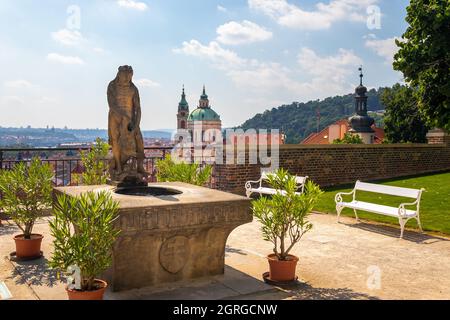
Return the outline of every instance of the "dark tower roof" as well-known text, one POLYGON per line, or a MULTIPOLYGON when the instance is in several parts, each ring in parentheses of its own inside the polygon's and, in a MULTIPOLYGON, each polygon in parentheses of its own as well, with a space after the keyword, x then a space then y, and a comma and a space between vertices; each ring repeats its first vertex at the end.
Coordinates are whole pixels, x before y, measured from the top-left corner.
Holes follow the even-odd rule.
POLYGON ((374 119, 368 116, 367 109, 367 102, 368 98, 366 95, 367 89, 362 82, 363 78, 362 67, 358 69, 360 72, 360 82, 359 86, 355 90, 355 114, 349 118, 349 122, 351 127, 350 132, 374 132, 372 126, 374 123, 374 119))
POLYGON ((208 95, 206 93, 205 89, 205 85, 203 85, 203 90, 202 94, 200 98, 203 100, 204 100, 208 99, 208 95))
POLYGON ((182 93, 180 102, 179 103, 178 108, 179 112, 181 110, 187 110, 189 109, 189 105, 186 99, 185 90, 183 85, 182 93))

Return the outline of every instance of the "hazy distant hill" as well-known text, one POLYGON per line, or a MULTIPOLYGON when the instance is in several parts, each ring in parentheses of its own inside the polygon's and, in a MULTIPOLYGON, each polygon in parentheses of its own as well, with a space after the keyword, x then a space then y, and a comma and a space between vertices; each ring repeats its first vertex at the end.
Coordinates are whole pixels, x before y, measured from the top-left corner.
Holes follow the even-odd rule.
MULTIPOLYGON (((101 129, 63 129, 53 128, 49 129, 41 128, 6 128, 0 127, 0 147, 3 146, 13 147, 17 146, 36 147, 54 147, 63 143, 82 143, 93 142, 98 137, 107 140, 108 137, 107 130, 101 129)), ((167 131, 164 129, 156 131, 154 130, 142 131, 144 138, 165 139, 171 139, 171 132, 167 131)))
MULTIPOLYGON (((294 102, 289 105, 284 105, 258 114, 243 123, 240 127, 246 130, 251 128, 258 129, 279 129, 285 131, 287 143, 299 143, 311 133, 317 131, 317 114, 320 109, 320 130, 325 127, 342 118, 349 116, 354 113, 354 94, 347 94, 349 95, 331 97, 321 100, 310 101, 306 103, 302 103, 294 102)), ((380 95, 383 89, 384 88, 374 89, 368 91, 368 111, 384 110, 384 106, 380 103, 380 95)))

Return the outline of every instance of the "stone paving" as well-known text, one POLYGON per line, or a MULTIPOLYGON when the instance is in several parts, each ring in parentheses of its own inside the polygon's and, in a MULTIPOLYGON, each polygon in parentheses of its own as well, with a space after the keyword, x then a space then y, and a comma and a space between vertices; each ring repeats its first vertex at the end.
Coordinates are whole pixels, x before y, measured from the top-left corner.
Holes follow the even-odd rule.
MULTIPOLYGON (((296 285, 280 288, 267 285, 261 280, 261 274, 269 269, 265 257, 271 250, 271 244, 261 240, 259 225, 256 221, 239 227, 233 231, 228 239, 225 258, 226 266, 224 275, 117 293, 107 292, 105 299, 450 299, 450 238, 407 231, 403 240, 398 238, 399 228, 370 223, 358 223, 352 218, 341 218, 342 223, 338 224, 334 215, 313 214, 310 219, 314 225, 313 230, 305 236, 292 252, 300 258, 297 270, 299 281, 296 285)), ((43 249, 45 256, 39 260, 30 262, 15 262, 9 260, 9 253, 14 250, 13 234, 18 233, 18 229, 7 222, 0 229, 0 283, 4 282, 11 293, 13 299, 66 299, 64 285, 56 277, 55 273, 47 269, 46 261, 52 250, 47 221, 44 219, 36 225, 35 232, 44 234, 43 249)))

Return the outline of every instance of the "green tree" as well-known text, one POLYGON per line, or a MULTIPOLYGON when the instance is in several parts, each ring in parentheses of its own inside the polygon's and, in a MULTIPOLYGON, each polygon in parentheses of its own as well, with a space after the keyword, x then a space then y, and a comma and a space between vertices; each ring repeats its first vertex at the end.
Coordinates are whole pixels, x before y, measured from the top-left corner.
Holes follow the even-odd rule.
POLYGON ((386 88, 381 96, 381 99, 386 108, 386 112, 384 120, 385 137, 388 142, 393 143, 426 143, 426 134, 429 128, 425 123, 423 117, 419 111, 415 91, 410 87, 398 84, 396 84, 391 88, 386 88))
POLYGON ((35 222, 39 217, 43 216, 46 210, 51 208, 52 200, 52 186, 53 172, 49 164, 43 164, 39 158, 34 157, 28 166, 25 162, 21 162, 15 165, 12 170, 0 170, 0 206, 1 210, 11 217, 16 224, 22 231, 25 239, 30 239, 35 222))
POLYGON ((363 144, 363 140, 362 139, 358 134, 354 134, 350 133, 347 132, 342 139, 335 139, 333 142, 333 144, 363 144))
POLYGON ((80 176, 76 176, 75 179, 76 182, 86 185, 101 185, 107 183, 108 171, 106 160, 110 148, 109 144, 100 138, 97 138, 91 149, 87 152, 81 152, 81 160, 85 171, 80 176))
POLYGON ((276 172, 268 176, 269 180, 269 185, 276 190, 282 190, 285 192, 278 192, 271 197, 264 196, 252 201, 252 210, 254 215, 261 224, 261 230, 263 235, 263 239, 273 244, 273 251, 280 260, 286 260, 292 247, 301 240, 302 236, 312 228, 312 224, 309 222, 308 217, 322 193, 321 188, 309 180, 305 185, 305 191, 302 193, 297 192, 297 184, 294 176, 289 174, 285 169, 280 169, 276 172))
POLYGON ((442 128, 450 130, 450 0, 411 0, 407 10, 406 20, 409 25, 401 40, 396 41, 399 50, 394 59, 394 69, 402 72, 407 82, 413 87, 417 87, 418 105, 429 126, 442 128))
POLYGON ((54 246, 54 251, 49 266, 65 273, 72 266, 79 266, 81 274, 81 291, 95 290, 95 278, 108 269, 112 261, 112 248, 120 232, 114 226, 114 222, 118 217, 119 203, 113 200, 111 194, 105 191, 97 193, 93 192, 84 193, 77 197, 70 197, 66 195, 58 196, 54 208, 54 218, 49 223, 54 246))

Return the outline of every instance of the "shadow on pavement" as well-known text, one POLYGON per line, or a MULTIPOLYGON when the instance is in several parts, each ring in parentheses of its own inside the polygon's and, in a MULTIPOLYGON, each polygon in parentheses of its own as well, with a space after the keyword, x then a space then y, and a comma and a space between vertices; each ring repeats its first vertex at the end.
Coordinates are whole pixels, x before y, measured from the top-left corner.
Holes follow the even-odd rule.
POLYGON ((16 282, 16 284, 26 284, 34 286, 43 286, 52 287, 65 278, 62 276, 58 279, 56 270, 51 270, 48 266, 48 260, 44 257, 41 258, 36 260, 28 261, 17 261, 13 262, 14 266, 14 269, 10 278, 16 282))
POLYGON ((225 258, 227 255, 227 253, 235 253, 241 255, 246 255, 248 254, 244 251, 240 249, 231 247, 232 246, 226 245, 225 250, 225 258))
POLYGON ((379 298, 363 293, 354 291, 348 288, 317 288, 313 287, 307 283, 303 283, 299 282, 298 284, 292 286, 286 287, 282 287, 287 291, 286 293, 288 294, 290 299, 297 300, 355 300, 353 299, 362 300, 379 300, 379 298))
POLYGON ((0 236, 7 235, 11 235, 17 233, 17 234, 20 233, 20 229, 14 224, 4 221, 3 221, 1 226, 0 224, 0 236))
MULTIPOLYGON (((400 229, 390 226, 378 224, 364 223, 366 222, 360 222, 356 224, 349 224, 345 223, 346 226, 380 234, 394 238, 400 238, 400 229)), ((445 238, 422 233, 417 230, 417 232, 406 230, 404 231, 403 240, 409 241, 417 243, 430 244, 435 242, 446 241, 450 240, 445 238)))

